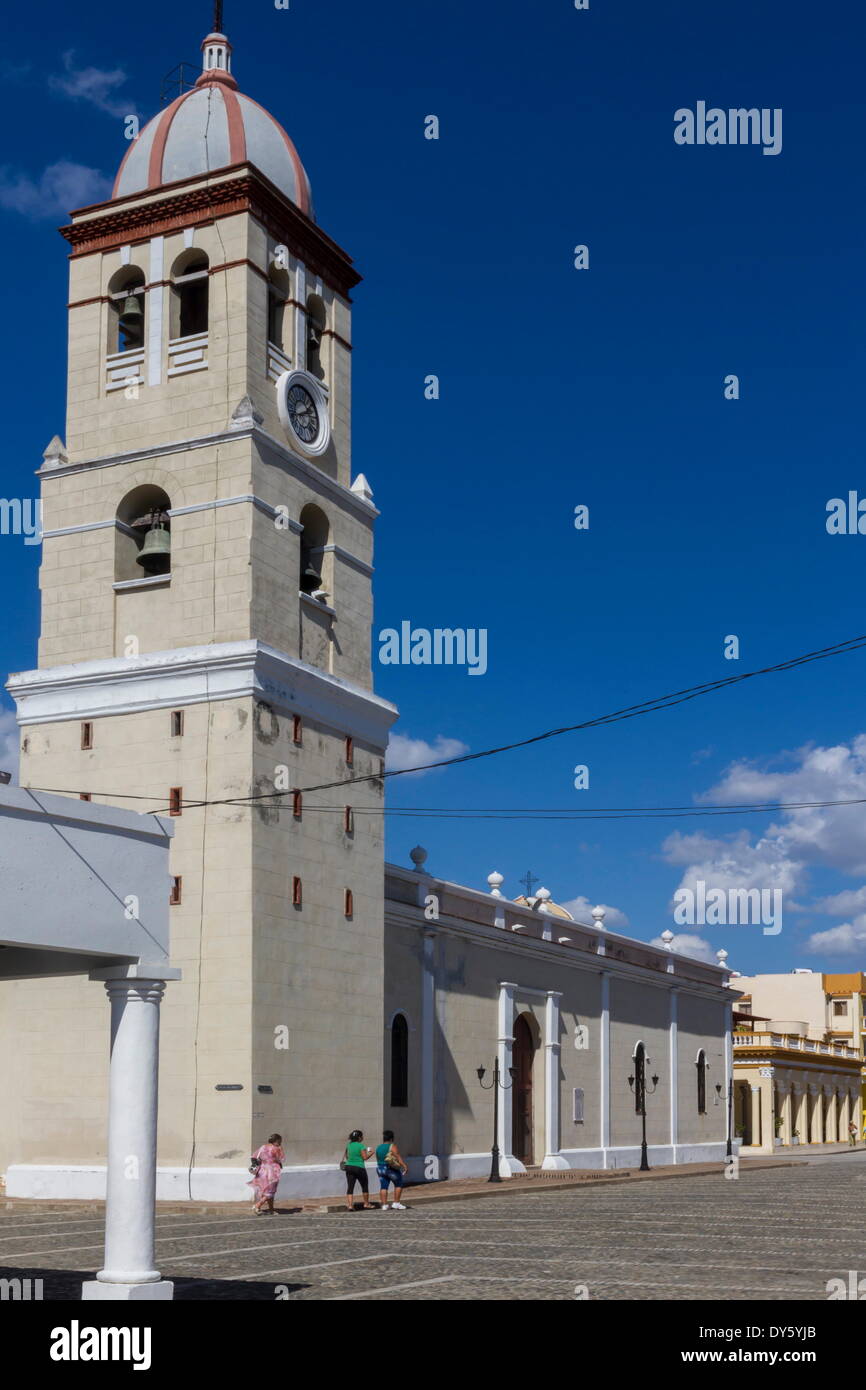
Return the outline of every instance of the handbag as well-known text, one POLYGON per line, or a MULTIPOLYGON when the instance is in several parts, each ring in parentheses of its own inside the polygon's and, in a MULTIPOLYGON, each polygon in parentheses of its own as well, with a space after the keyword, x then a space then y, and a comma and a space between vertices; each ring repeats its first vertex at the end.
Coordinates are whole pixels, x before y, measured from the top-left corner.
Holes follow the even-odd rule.
POLYGON ((256 1175, 261 1164, 261 1160, 255 1157, 251 1158, 251 1159, 248 1171, 255 1176, 256 1175))
POLYGON ((345 1172, 348 1166, 347 1161, 347 1150, 344 1150, 344 1155, 340 1162, 339 1166, 341 1171, 345 1172))

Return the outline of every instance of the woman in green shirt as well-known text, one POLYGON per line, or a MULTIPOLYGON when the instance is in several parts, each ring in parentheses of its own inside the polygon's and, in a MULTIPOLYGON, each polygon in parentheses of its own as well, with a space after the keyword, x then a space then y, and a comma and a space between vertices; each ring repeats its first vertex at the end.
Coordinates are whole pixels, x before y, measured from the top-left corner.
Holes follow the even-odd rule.
POLYGON ((348 1211, 354 1211, 354 1192, 356 1181, 361 1188, 363 1195, 363 1209, 370 1209, 368 1179, 365 1163, 373 1154, 373 1150, 365 1147, 363 1141, 363 1133, 359 1130, 353 1130, 347 1142, 343 1164, 347 1182, 347 1194, 346 1203, 348 1211))

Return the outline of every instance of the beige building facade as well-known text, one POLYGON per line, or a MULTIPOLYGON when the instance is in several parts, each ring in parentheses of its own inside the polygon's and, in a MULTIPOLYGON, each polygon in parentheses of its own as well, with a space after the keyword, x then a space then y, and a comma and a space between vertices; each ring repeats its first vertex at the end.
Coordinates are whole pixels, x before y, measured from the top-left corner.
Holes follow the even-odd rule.
POLYGON ((849 1128, 853 1123, 858 1139, 863 1129, 862 1073, 863 1069, 862 975, 831 975, 800 968, 787 974, 736 976, 732 982, 740 992, 733 1038, 734 1072, 734 1131, 746 1151, 768 1154, 781 1147, 849 1142, 849 1128))
MULTIPOLYGON (((392 1125, 418 1177, 483 1172, 491 1147, 489 1082, 494 1056, 517 1080, 499 1121, 504 1170, 634 1164, 643 1120, 636 1098, 645 1075, 647 1141, 655 1162, 722 1156, 725 1146, 731 1002, 727 971, 606 933, 601 919, 576 925, 543 898, 507 904, 496 886, 482 893, 384 864, 382 768, 395 709, 372 690, 371 647, 374 507, 368 482, 351 469, 351 294, 359 279, 349 257, 313 220, 309 183, 291 142, 276 121, 237 89, 226 36, 209 34, 199 82, 144 127, 121 166, 111 201, 75 212, 64 234, 70 246, 68 415, 65 441, 54 436, 40 470, 44 525, 39 668, 9 678, 21 729, 21 784, 174 817, 171 857, 171 955, 183 978, 166 992, 161 1029, 158 1197, 235 1200, 246 1193, 248 1153, 273 1129, 286 1137, 282 1195, 334 1192, 347 1130, 392 1125)), ((97 1197, 104 1189, 108 1063, 100 1005, 86 979, 55 980, 45 1029, 45 986, 25 979, 0 983, 0 1024, 17 1064, 0 1079, 0 1164, 12 1195, 97 1197)))

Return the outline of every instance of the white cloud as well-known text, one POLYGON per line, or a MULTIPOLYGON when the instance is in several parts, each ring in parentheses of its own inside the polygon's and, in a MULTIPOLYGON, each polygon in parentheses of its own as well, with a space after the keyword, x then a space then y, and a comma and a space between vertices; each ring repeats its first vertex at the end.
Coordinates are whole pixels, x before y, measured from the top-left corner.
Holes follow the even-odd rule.
POLYGON ((832 916, 849 916, 866 911, 866 885, 857 889, 847 890, 816 900, 810 905, 803 907, 803 911, 823 913, 832 916))
POLYGON ((804 948, 808 953, 826 955, 854 955, 862 957, 866 949, 866 914, 854 918, 852 922, 847 922, 826 930, 815 933, 809 937, 804 948))
POLYGON ((73 100, 81 100, 114 117, 121 118, 136 114, 134 106, 128 101, 116 100, 114 96, 115 90, 126 82, 128 74, 121 68, 106 70, 91 66, 76 69, 74 50, 68 50, 63 56, 64 76, 53 75, 48 78, 48 85, 52 90, 73 100))
POLYGON ((679 887, 694 890, 697 882, 702 881, 709 887, 726 891, 730 888, 780 888, 784 894, 794 893, 801 884, 805 875, 805 867, 789 854, 783 836, 762 836, 753 844, 747 829, 715 839, 701 832, 685 835, 675 832, 663 842, 662 853, 669 863, 685 866, 679 887))
MULTIPOLYGON (((469 751, 469 746, 457 739, 438 735, 432 744, 423 739, 414 739, 402 734, 394 734, 390 736, 386 757, 386 771, 402 771, 445 759, 457 757, 469 751)), ((425 772, 417 772, 414 776, 423 776, 425 772)))
MULTIPOLYGON (((703 938, 694 934, 683 933, 679 934, 674 933, 673 940, 669 944, 672 951, 679 953, 704 962, 717 965, 718 961, 709 942, 703 938)), ((666 943, 659 937, 654 937, 649 944, 655 947, 664 947, 666 943)))
POLYGON ((593 907, 600 906, 605 909, 605 927, 611 929, 628 926, 628 918, 620 909, 601 903, 591 902, 586 896, 580 895, 572 899, 559 904, 579 922, 588 924, 592 922, 591 912, 593 907))
POLYGON ((19 756, 19 731, 14 711, 0 708, 0 771, 12 772, 15 784, 18 780, 19 756))
POLYGON ((62 159, 49 167, 35 180, 28 175, 10 170, 8 166, 0 167, 0 206, 34 219, 66 217, 71 210, 106 200, 110 196, 111 184, 97 169, 62 159))
POLYGON ((866 875, 866 735, 859 735, 848 745, 843 744, 830 747, 807 746, 786 757, 798 764, 788 771, 768 771, 744 761, 733 764, 718 783, 702 796, 699 801, 726 804, 779 800, 787 802, 824 801, 863 798, 865 804, 807 808, 781 812, 782 821, 769 827, 763 840, 776 843, 780 853, 800 865, 817 864, 834 867, 851 874, 866 875))

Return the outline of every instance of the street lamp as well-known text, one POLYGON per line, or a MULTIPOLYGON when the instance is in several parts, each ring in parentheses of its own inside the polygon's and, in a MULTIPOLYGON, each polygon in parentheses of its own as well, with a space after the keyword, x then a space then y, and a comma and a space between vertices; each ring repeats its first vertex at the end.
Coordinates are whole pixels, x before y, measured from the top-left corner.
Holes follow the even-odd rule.
POLYGON ((512 1088, 515 1068, 510 1066, 507 1070, 512 1079, 512 1083, 503 1083, 500 1077, 499 1061, 497 1056, 494 1061, 493 1076, 491 1083, 485 1087, 483 1079, 486 1073, 485 1068, 481 1065, 477 1070, 477 1076, 483 1090, 493 1090, 494 1100, 494 1114, 493 1143, 491 1153, 491 1169, 488 1183, 501 1182, 499 1170, 500 1152, 498 1145, 498 1098, 500 1089, 507 1090, 512 1088))
POLYGON ((657 1087, 660 1078, 656 1075, 651 1076, 652 1090, 647 1092, 645 1076, 645 1056, 638 1058, 637 1076, 633 1075, 629 1076, 628 1080, 630 1088, 635 1091, 638 1111, 641 1115, 642 1125, 641 1160, 639 1171, 650 1171, 648 1160, 646 1130, 646 1094, 653 1094, 657 1087))

